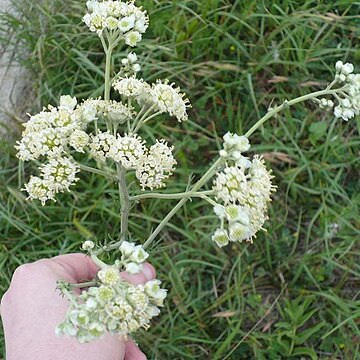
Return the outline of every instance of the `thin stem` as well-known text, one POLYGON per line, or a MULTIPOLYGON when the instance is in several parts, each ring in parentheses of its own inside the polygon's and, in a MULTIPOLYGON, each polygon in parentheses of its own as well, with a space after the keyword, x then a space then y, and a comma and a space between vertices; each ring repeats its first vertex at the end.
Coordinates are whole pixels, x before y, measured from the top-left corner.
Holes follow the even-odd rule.
POLYGON ((155 105, 152 105, 144 114, 140 119, 137 125, 136 124, 136 120, 138 119, 135 120, 133 126, 133 130, 134 128, 136 129, 131 131, 134 133, 136 133, 136 131, 140 128, 142 123, 155 107, 155 105))
POLYGON ((144 199, 148 199, 153 198, 169 200, 175 199, 190 198, 197 197, 202 198, 206 195, 213 195, 215 191, 211 190, 208 190, 210 191, 196 192, 191 191, 180 193, 171 194, 153 193, 148 193, 130 197, 129 200, 132 201, 138 201, 144 199))
POLYGON ((128 221, 130 209, 130 203, 128 190, 126 182, 126 171, 124 167, 119 163, 117 163, 117 168, 119 183, 118 182, 121 207, 120 215, 121 213, 121 224, 120 233, 119 240, 120 238, 120 243, 125 240, 128 230, 128 221))
POLYGON ((94 280, 93 281, 83 282, 85 283, 80 283, 76 284, 70 283, 69 284, 72 288, 76 288, 78 289, 85 288, 89 287, 94 286, 98 283, 94 280))
MULTIPOLYGON (((178 211, 190 198, 182 198, 178 203, 166 216, 152 233, 144 244, 144 248, 148 247, 162 230, 167 224, 170 220, 178 211)), ((225 162, 224 158, 219 157, 215 162, 203 176, 198 181, 192 188, 191 191, 194 192, 198 191, 201 188, 214 176, 218 169, 225 162)))
POLYGON ((104 100, 109 101, 110 99, 110 91, 111 85, 110 81, 111 73, 111 63, 112 53, 113 47, 112 49, 111 43, 109 47, 106 51, 105 49, 106 58, 105 73, 105 85, 104 96, 104 100))
POLYGON ((334 89, 336 90, 327 89, 308 94, 289 101, 284 101, 282 104, 275 108, 270 111, 255 124, 245 135, 246 137, 250 137, 258 128, 268 120, 278 113, 284 109, 294 105, 298 103, 316 98, 321 96, 332 95, 336 96, 336 93, 341 91, 344 88, 334 89))
POLYGON ((79 166, 81 170, 85 171, 99 175, 100 175, 113 181, 118 181, 118 180, 117 176, 103 171, 98 169, 94 168, 81 164, 79 164, 79 166))

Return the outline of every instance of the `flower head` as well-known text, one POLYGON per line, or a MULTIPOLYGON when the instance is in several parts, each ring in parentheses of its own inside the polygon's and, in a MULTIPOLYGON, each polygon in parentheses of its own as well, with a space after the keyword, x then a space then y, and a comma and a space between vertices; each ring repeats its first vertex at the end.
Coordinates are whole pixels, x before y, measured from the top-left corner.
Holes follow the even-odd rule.
POLYGON ((168 113, 172 116, 175 116, 179 122, 186 121, 188 118, 187 112, 187 108, 191 106, 188 99, 184 99, 185 95, 180 92, 180 88, 176 87, 174 83, 170 84, 168 80, 164 82, 158 80, 152 87, 150 91, 151 101, 157 106, 159 111, 168 113))
POLYGON ((161 140, 156 142, 155 144, 150 147, 149 152, 140 159, 140 163, 136 171, 136 176, 140 182, 142 189, 144 189, 147 187, 151 189, 158 188, 165 186, 164 180, 166 180, 172 173, 176 164, 176 160, 174 158, 172 152, 174 147, 169 147, 165 141, 161 140))
POLYGON ((125 2, 108 0, 102 1, 91 0, 86 2, 88 13, 83 18, 84 22, 92 32, 96 32, 100 37, 105 29, 109 31, 119 31, 125 37, 125 41, 131 46, 135 46, 137 42, 141 40, 141 35, 147 30, 149 21, 146 11, 134 5, 134 1, 125 2))
POLYGON ((249 168, 237 166, 226 167, 222 172, 218 173, 214 183, 214 189, 217 200, 223 202, 224 206, 219 204, 214 207, 214 211, 221 221, 222 227, 214 233, 213 240, 220 246, 226 245, 228 241, 239 242, 246 240, 251 242, 256 233, 261 229, 267 218, 267 208, 268 204, 271 200, 271 193, 276 189, 272 184, 272 174, 267 170, 263 160, 260 156, 255 155, 249 168), (225 228, 225 219, 228 223, 228 230, 225 228))

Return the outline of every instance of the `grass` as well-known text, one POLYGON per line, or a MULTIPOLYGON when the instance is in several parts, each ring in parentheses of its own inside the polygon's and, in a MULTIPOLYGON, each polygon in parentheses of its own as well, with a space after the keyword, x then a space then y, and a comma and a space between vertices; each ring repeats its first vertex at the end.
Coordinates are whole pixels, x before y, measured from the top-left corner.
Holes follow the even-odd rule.
MULTIPOLYGON (((209 239, 216 223, 212 210, 197 200, 187 204, 174 218, 151 253, 152 263, 170 291, 163 313, 148 332, 139 334, 137 341, 151 359, 357 359, 359 355, 360 333, 360 254, 359 189, 360 120, 356 119, 346 123, 308 103, 301 104, 273 119, 251 138, 253 153, 263 153, 274 172, 278 189, 271 207, 266 232, 260 234, 253 246, 235 245, 222 249, 216 248, 209 239)), ((220 136, 228 130, 240 133, 249 128, 270 105, 320 89, 333 78, 333 66, 338 59, 359 64, 360 4, 351 0, 317 1, 313 0, 243 1, 216 0, 196 1, 167 1, 145 0, 141 3, 151 13, 151 27, 137 53, 143 56, 143 77, 151 81, 164 76, 179 83, 192 102, 191 121, 184 125, 164 119, 146 133, 149 138, 160 134, 176 145, 178 170, 168 186, 168 191, 184 191, 190 174, 197 176, 203 172, 218 149, 220 136)), ((8 287, 14 269, 21 264, 57 254, 78 251, 81 243, 90 233, 103 243, 116 236, 118 229, 119 213, 115 186, 95 176, 83 174, 74 192, 61 197, 57 203, 44 207, 26 201, 19 189, 31 171, 31 164, 19 169, 12 140, 2 140, 0 166, 0 293, 8 287)), ((15 54, 33 76, 36 100, 33 111, 50 102, 56 104, 61 93, 68 93, 79 97, 96 96, 102 94, 103 58, 96 36, 87 33, 81 22, 83 3, 78 1, 44 0, 33 2, 13 1, 18 8, 17 15, 2 14, 2 44, 15 49, 15 54)), ((134 238, 141 241, 172 207, 174 202, 142 201, 132 213, 130 225, 134 238)), ((119 60, 123 53, 121 48, 116 55, 119 60)))

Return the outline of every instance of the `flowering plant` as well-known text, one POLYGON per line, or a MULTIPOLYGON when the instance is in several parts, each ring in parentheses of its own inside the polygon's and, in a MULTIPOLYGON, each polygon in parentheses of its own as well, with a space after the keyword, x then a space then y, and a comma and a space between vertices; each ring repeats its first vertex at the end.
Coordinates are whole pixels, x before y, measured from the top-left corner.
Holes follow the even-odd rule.
POLYGON ((165 186, 167 180, 175 169, 176 163, 173 153, 174 148, 163 139, 157 139, 151 144, 147 144, 142 133, 145 124, 150 124, 159 115, 166 114, 182 122, 188 119, 189 101, 177 86, 167 80, 157 80, 153 85, 138 77, 141 67, 135 52, 130 52, 122 59, 120 71, 116 73, 112 67, 112 57, 115 49, 122 42, 132 48, 140 41, 148 26, 149 20, 146 12, 133 2, 91 0, 87 2, 88 11, 83 20, 90 30, 96 33, 102 44, 106 57, 104 97, 80 101, 67 95, 61 97, 58 107, 49 106, 30 118, 26 124, 21 141, 17 143, 18 157, 23 161, 35 161, 39 163, 39 175, 31 177, 25 187, 30 199, 38 199, 44 205, 49 201, 55 201, 60 193, 67 192, 79 181, 78 174, 82 171, 91 172, 107 178, 118 184, 120 204, 121 221, 118 241, 102 246, 89 240, 83 244, 83 248, 100 268, 96 280, 80 284, 59 283, 59 287, 70 302, 69 311, 63 323, 58 326, 57 333, 76 337, 81 342, 91 341, 107 331, 125 337, 141 327, 148 328, 151 318, 158 315, 166 296, 166 290, 161 288, 160 280, 150 281, 143 285, 134 286, 120 278, 122 269, 134 275, 142 270, 142 265, 149 255, 146 251, 177 211, 191 198, 199 198, 212 206, 219 220, 219 225, 212 236, 214 243, 221 248, 232 242, 252 242, 267 219, 267 208, 276 187, 272 184, 273 178, 260 154, 249 158, 244 155, 250 148, 249 138, 262 124, 284 109, 303 101, 312 101, 325 109, 333 109, 335 116, 347 120, 358 114, 360 109, 360 74, 354 74, 352 64, 337 63, 335 79, 325 89, 288 101, 268 110, 267 114, 243 135, 228 133, 224 135, 223 148, 205 174, 184 192, 174 194, 152 191, 165 186), (179 201, 141 245, 134 244, 128 229, 128 217, 133 204, 144 198, 154 198, 179 201), (101 254, 118 251, 118 259, 112 264, 103 263, 101 254), (93 159, 93 167, 85 166, 80 159, 87 154, 93 159), (120 101, 111 100, 111 87, 118 95, 120 101), (85 289, 79 296, 74 293, 73 288, 85 289), (136 177, 136 184, 128 182, 130 176, 136 177), (210 181, 212 185, 210 190, 204 188, 210 181))

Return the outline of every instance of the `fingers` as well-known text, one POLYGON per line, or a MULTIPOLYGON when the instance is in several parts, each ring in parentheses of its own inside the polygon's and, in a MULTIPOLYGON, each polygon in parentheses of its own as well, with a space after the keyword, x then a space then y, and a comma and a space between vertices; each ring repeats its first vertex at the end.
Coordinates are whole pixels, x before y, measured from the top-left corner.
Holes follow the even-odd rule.
POLYGON ((156 275, 156 272, 152 265, 148 263, 144 263, 143 265, 142 272, 138 274, 132 275, 128 273, 124 272, 121 273, 121 278, 126 281, 132 283, 133 285, 137 285, 146 283, 148 281, 155 279, 156 275))
POLYGON ((52 258, 51 261, 56 263, 61 266, 67 271, 72 274, 75 279, 79 282, 86 280, 90 280, 95 277, 99 269, 97 265, 92 261, 90 257, 83 254, 77 253, 72 254, 62 255, 52 258))
POLYGON ((130 340, 125 343, 125 355, 124 360, 146 360, 147 358, 146 356, 132 340, 130 340))

